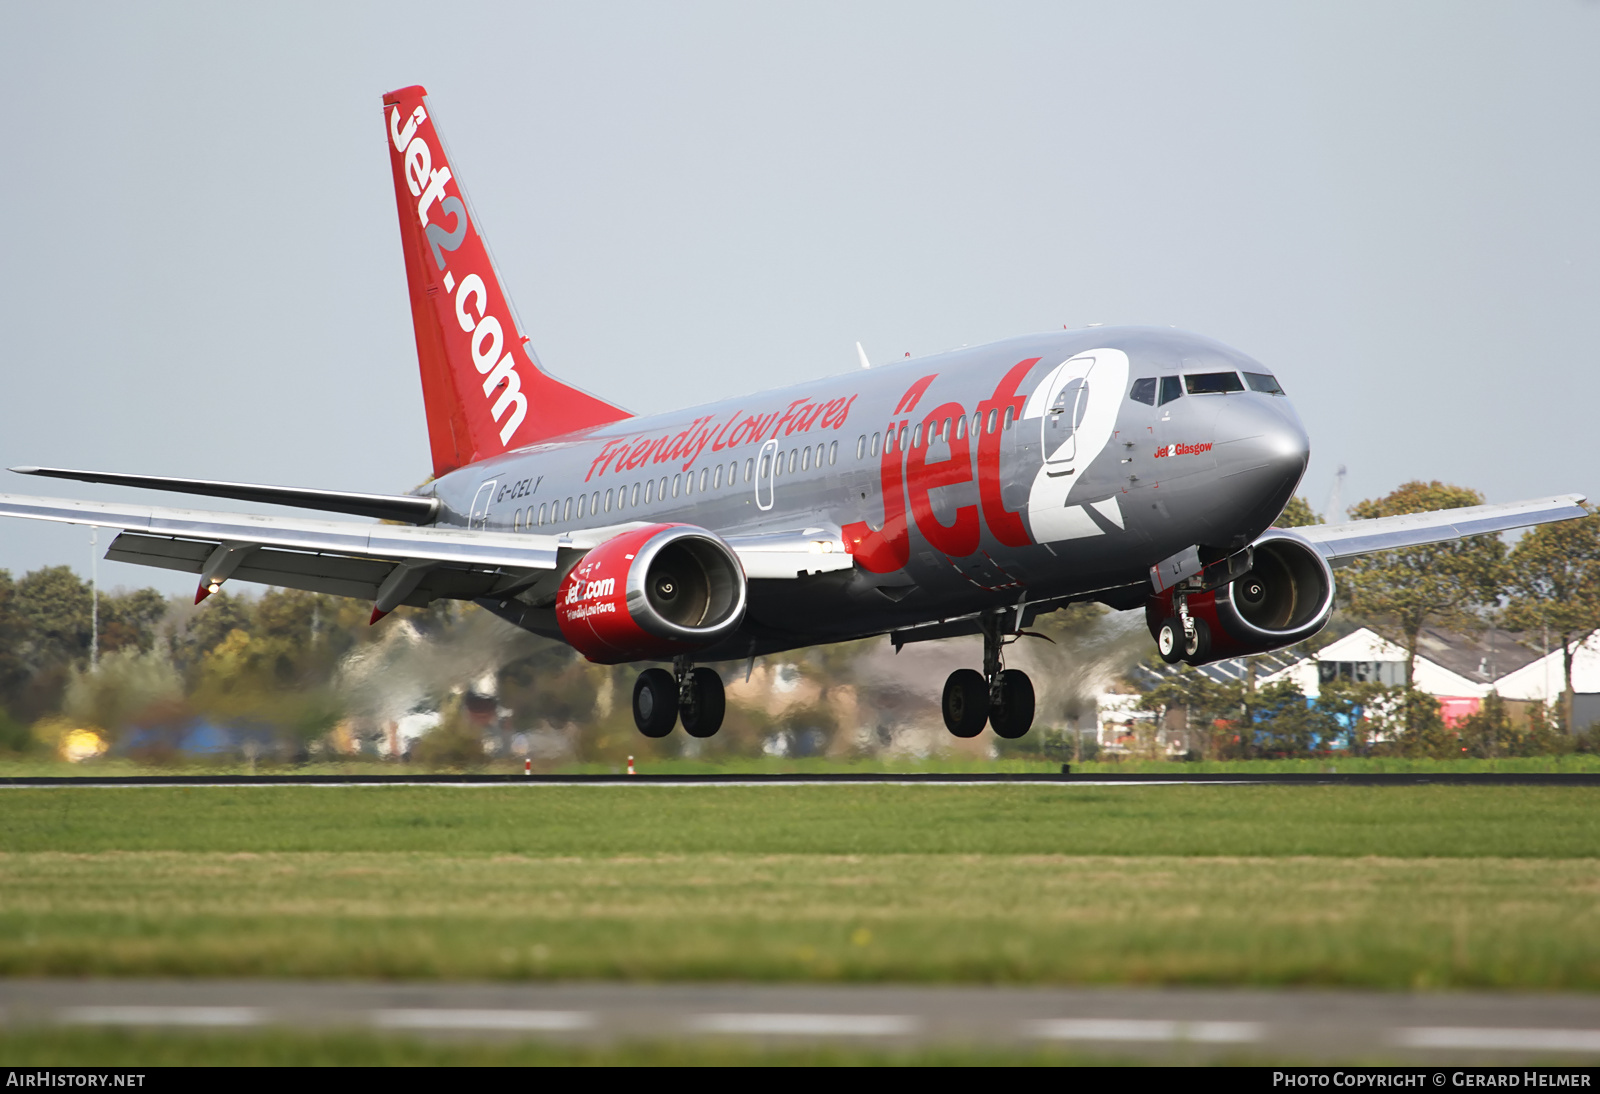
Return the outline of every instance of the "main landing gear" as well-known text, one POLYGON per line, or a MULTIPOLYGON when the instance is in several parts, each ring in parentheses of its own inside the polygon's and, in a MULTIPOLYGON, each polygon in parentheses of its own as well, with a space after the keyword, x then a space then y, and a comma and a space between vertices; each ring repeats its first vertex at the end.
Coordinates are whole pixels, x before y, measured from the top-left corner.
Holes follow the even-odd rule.
POLYGON ((632 709, 637 728, 646 737, 663 739, 680 719, 687 733, 696 738, 709 738, 719 730, 725 714, 725 695, 722 681, 715 671, 704 667, 694 668, 686 656, 675 659, 673 672, 657 667, 640 672, 633 691, 632 709))
POLYGON ((1003 669, 1002 648, 1006 641, 1001 631, 1000 616, 988 616, 982 621, 984 645, 983 673, 968 669, 959 669, 950 675, 944 688, 941 707, 946 726, 953 735, 963 738, 975 737, 988 722, 998 736, 1008 739, 1020 738, 1029 731, 1035 712, 1034 688, 1029 677, 1021 670, 1003 669))

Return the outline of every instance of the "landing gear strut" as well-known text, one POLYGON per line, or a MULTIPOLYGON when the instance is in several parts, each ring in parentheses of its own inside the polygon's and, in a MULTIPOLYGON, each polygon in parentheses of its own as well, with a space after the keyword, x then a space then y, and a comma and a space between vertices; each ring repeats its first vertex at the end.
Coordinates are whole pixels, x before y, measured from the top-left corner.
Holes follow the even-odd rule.
POLYGON ((725 695, 722 681, 715 671, 703 667, 695 668, 686 656, 675 659, 673 672, 657 667, 640 672, 633 691, 633 714, 637 728, 645 737, 662 738, 668 735, 679 720, 690 735, 699 738, 710 738, 720 729, 725 713, 725 695))
POLYGON ((983 673, 968 669, 956 670, 946 681, 941 706, 946 726, 953 735, 964 738, 975 737, 987 722, 999 737, 1010 739, 1020 738, 1030 729, 1035 710, 1035 698, 1031 679, 1021 670, 1003 668, 1002 648, 1007 642, 1001 628, 1001 615, 985 616, 981 621, 984 642, 983 673))

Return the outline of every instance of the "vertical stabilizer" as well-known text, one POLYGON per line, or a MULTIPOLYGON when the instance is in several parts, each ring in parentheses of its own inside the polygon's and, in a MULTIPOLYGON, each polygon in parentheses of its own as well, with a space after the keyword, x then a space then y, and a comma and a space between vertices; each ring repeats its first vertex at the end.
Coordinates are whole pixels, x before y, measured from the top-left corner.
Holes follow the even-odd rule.
POLYGON ((424 88, 413 85, 382 97, 435 476, 513 449, 582 428, 630 417, 628 412, 551 377, 540 368, 520 330, 432 118, 424 88))

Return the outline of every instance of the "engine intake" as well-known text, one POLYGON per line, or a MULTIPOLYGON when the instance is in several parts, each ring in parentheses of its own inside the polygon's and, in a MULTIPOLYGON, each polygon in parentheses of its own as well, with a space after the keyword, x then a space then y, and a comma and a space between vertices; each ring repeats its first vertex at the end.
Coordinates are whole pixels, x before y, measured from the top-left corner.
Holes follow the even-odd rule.
MULTIPOLYGON (((1216 589, 1188 595, 1187 604, 1202 639, 1194 654, 1182 658, 1192 665, 1287 647, 1311 637, 1325 626, 1332 612, 1335 586, 1332 570, 1314 548, 1290 532, 1269 531, 1253 545, 1253 565, 1249 571, 1216 589)), ((1147 626, 1157 639, 1162 622, 1177 616, 1174 589, 1149 599, 1146 606, 1147 626)))
POLYGON ((725 638, 741 624, 746 608, 746 578, 737 556, 725 542, 707 530, 693 526, 657 524, 618 535, 588 552, 567 575, 557 595, 556 616, 564 639, 593 663, 609 664, 663 658, 704 648, 725 638))

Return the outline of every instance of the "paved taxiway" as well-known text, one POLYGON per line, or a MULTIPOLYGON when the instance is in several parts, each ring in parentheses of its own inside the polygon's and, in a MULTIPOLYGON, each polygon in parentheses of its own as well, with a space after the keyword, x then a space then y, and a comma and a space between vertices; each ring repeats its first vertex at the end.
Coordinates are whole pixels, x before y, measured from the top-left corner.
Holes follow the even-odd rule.
POLYGON ((1171 785, 1324 785, 1409 786, 1418 785, 1489 786, 1497 785, 1600 786, 1600 773, 1328 773, 1320 774, 1189 774, 896 774, 690 774, 658 775, 595 774, 557 775, 492 774, 418 775, 238 775, 50 776, 0 777, 0 788, 179 786, 200 787, 279 786, 586 786, 590 787, 667 786, 694 787, 734 786, 889 785, 919 786, 986 785, 1128 786, 1171 785))
POLYGON ((1600 1061, 1600 997, 1571 995, 1413 994, 1302 990, 1083 989, 788 985, 638 985, 602 983, 538 985, 332 983, 281 981, 125 981, 0 979, 0 1022, 11 1028, 59 1025, 238 1030, 256 1027, 365 1029, 433 1036, 533 1036, 599 1042, 718 1037, 785 1043, 817 1040, 882 1047, 961 1043, 991 1046, 1057 1045, 1117 1056, 1194 1055, 1315 1061, 1390 1058, 1401 1062, 1600 1061))

